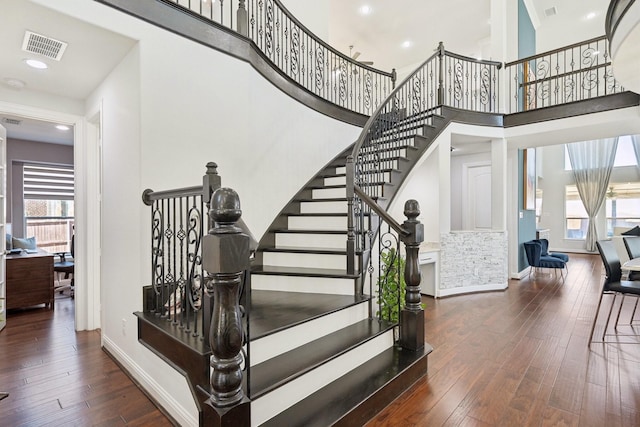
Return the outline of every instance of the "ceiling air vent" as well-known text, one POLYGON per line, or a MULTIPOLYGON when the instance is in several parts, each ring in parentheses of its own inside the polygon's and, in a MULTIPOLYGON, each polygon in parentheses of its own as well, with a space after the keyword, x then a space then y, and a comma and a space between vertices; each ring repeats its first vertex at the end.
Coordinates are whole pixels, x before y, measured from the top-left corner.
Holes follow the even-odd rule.
POLYGON ((68 44, 64 42, 42 35, 28 31, 26 31, 22 46, 22 50, 28 52, 38 54, 59 61, 61 58, 68 44))
POLYGON ((19 125, 21 124, 21 120, 9 118, 3 118, 2 122, 3 121, 6 124, 15 125, 19 125))
POLYGON ((544 10, 544 13, 546 17, 550 17, 556 15, 557 13, 557 9, 555 6, 544 10))

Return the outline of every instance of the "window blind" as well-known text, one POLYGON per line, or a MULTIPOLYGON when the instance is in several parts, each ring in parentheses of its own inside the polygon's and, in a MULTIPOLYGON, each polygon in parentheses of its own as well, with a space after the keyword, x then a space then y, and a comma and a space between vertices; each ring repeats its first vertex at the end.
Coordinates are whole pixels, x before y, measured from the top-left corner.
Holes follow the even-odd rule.
POLYGON ((74 171, 72 166, 23 164, 23 175, 24 199, 49 200, 73 200, 74 196, 74 171))

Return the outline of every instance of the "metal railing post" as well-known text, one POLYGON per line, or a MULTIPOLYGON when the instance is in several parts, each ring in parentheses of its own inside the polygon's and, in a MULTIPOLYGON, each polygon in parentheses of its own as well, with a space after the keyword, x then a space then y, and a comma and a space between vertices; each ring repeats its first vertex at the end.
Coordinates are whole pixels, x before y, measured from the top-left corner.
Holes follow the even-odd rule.
POLYGON ((353 156, 348 156, 346 163, 346 194, 348 207, 347 214, 347 274, 355 274, 356 270, 356 237, 354 219, 355 215, 354 208, 354 204, 355 192, 354 194, 355 177, 354 160, 353 156))
POLYGON ((248 36, 248 15, 247 10, 245 6, 245 0, 239 0, 238 8, 237 13, 237 27, 236 31, 240 34, 246 37, 248 36))
POLYGON ((437 100, 437 105, 444 105, 444 61, 445 51, 443 43, 439 41, 438 50, 438 77, 437 100))

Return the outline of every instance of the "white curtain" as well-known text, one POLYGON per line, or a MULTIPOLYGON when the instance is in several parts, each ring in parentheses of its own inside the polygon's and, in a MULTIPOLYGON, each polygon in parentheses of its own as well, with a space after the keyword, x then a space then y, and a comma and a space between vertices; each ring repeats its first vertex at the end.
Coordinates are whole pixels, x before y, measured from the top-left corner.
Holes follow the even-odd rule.
POLYGON ((637 165, 637 167, 640 171, 640 135, 633 135, 631 137, 634 151, 637 165))
POLYGON ((581 199, 589 218, 588 230, 586 237, 586 249, 590 251, 596 251, 598 237, 596 228, 595 217, 605 200, 611 172, 614 164, 618 138, 612 138, 567 144, 568 151, 575 181, 581 199))

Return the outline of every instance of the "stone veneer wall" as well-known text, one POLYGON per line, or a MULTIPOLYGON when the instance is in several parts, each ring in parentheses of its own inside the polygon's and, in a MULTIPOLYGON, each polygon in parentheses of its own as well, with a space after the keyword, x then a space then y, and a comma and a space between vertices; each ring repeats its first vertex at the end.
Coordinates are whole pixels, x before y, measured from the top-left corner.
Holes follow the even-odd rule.
POLYGON ((461 293, 505 289, 508 284, 508 241, 506 231, 492 232, 461 231, 441 234, 440 251, 440 295, 443 296, 461 293))

